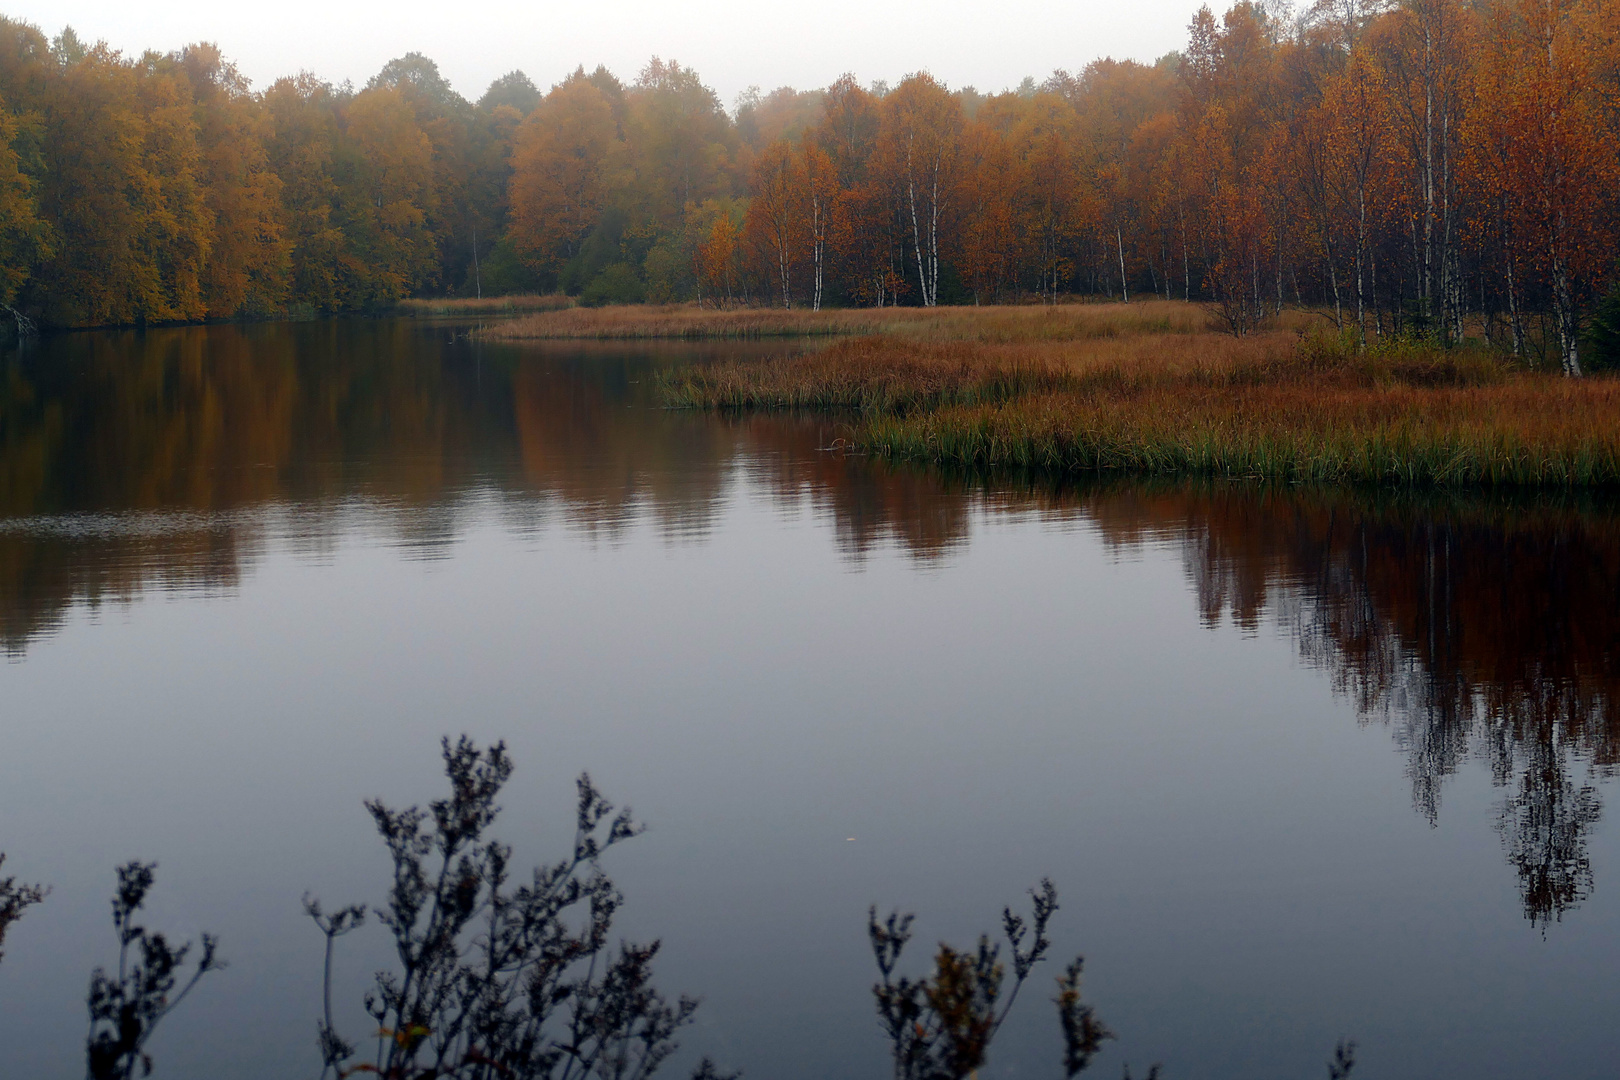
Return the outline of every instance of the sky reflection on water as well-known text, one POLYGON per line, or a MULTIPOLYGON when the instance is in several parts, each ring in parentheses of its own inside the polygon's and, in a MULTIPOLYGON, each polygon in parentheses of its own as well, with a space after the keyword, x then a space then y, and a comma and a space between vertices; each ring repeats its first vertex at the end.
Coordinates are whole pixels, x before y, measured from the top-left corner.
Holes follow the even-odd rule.
MULTIPOLYGON (((920 910, 922 939, 968 940, 1045 873, 1062 890, 1058 950, 1086 952, 1089 992, 1121 1037, 1096 1070, 1163 1060, 1175 1076, 1311 1076, 1342 1034, 1360 1038, 1366 1071, 1382 1076, 1604 1076, 1615 1057, 1620 916, 1605 782, 1620 759, 1620 517, 1607 502, 1403 498, 1206 485, 1104 483, 1067 488, 953 477, 824 452, 836 425, 784 418, 716 419, 657 408, 656 371, 722 349, 607 346, 480 350, 444 327, 363 322, 71 335, 7 360, 0 416, 0 643, 4 644, 0 838, 9 870, 57 889, 14 933, 0 977, 0 1074, 76 1075, 84 979, 110 952, 104 905, 114 863, 138 855, 161 861, 154 926, 219 931, 232 966, 159 1040, 159 1076, 311 1074, 320 941, 296 906, 306 888, 335 903, 379 897, 383 865, 358 800, 420 801, 437 795, 435 741, 446 730, 510 740, 518 766, 501 832, 532 862, 561 843, 571 776, 583 767, 654 826, 611 867, 629 896, 626 932, 666 939, 661 983, 706 997, 688 1047, 759 1078, 883 1074, 862 921, 868 903, 920 910)), ((1057 1067, 1056 1027, 1039 991, 1015 1013, 988 1075, 1047 1075, 1057 1067)), ((348 938, 339 997, 355 1003, 382 939, 348 938)))

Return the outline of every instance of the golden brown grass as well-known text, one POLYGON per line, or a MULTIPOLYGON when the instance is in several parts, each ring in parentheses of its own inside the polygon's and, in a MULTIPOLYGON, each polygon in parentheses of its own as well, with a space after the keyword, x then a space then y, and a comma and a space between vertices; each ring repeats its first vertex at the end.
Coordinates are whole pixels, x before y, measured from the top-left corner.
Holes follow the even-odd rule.
POLYGON ((1008 466, 1048 471, 1101 470, 1250 477, 1289 481, 1560 486, 1620 484, 1620 380, 1574 380, 1522 371, 1487 349, 1392 345, 1361 352, 1335 338, 1277 330, 1239 340, 1209 331, 998 343, 939 344, 889 337, 844 341, 793 359, 690 370, 667 383, 666 393, 672 404, 731 409, 810 408, 855 410, 854 443, 881 455, 973 466, 1008 466))
POLYGON ((717 310, 693 305, 582 307, 540 313, 484 329, 483 335, 491 340, 691 338, 731 339, 873 335, 898 336, 916 340, 1002 343, 1093 340, 1150 333, 1197 334, 1207 331, 1210 316, 1202 306, 1160 301, 1135 304, 1084 304, 971 307, 810 310, 758 309, 717 310))
POLYGON ((451 317, 471 315, 517 315, 561 310, 569 307, 573 301, 563 294, 525 294, 511 296, 480 298, 409 298, 399 301, 396 307, 401 313, 421 317, 451 317))

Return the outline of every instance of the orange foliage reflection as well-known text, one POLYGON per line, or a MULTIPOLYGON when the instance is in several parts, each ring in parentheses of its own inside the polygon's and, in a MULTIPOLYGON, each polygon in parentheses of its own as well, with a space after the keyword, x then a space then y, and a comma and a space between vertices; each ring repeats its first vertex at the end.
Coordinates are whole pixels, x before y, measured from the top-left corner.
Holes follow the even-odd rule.
POLYGON ((976 523, 1002 512, 1087 522, 1112 545, 1169 544, 1180 549, 1206 623, 1286 627, 1306 661, 1325 670, 1368 722, 1387 723, 1406 758, 1417 811, 1437 821, 1444 782, 1471 761, 1483 762, 1503 791, 1498 824, 1530 918, 1544 924, 1580 902, 1594 886, 1586 841, 1600 813, 1596 782, 1620 763, 1620 507, 1553 496, 1524 502, 1138 482, 1054 489, 898 467, 837 451, 838 421, 757 414, 732 418, 661 409, 654 380, 664 366, 779 347, 572 344, 523 349, 472 345, 462 329, 411 322, 359 321, 298 326, 227 326, 49 338, 0 364, 0 644, 15 657, 77 609, 133 600, 148 590, 231 591, 273 538, 314 551, 335 545, 357 514, 428 550, 457 541, 473 500, 494 499, 513 527, 551 518, 610 541, 648 523, 672 542, 702 542, 716 526, 740 477, 787 509, 804 506, 830 526, 842 555, 857 562, 888 546, 933 563, 968 542, 976 523))

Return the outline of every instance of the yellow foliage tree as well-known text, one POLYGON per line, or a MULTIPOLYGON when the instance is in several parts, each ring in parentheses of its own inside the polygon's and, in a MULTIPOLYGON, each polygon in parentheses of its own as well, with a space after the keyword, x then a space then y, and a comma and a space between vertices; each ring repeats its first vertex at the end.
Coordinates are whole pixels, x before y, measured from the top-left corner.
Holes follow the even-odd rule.
POLYGON ((515 132, 510 187, 510 237, 519 254, 536 269, 554 273, 562 263, 578 253, 578 246, 598 220, 608 188, 609 159, 617 144, 612 106, 602 91, 581 69, 552 89, 515 132))

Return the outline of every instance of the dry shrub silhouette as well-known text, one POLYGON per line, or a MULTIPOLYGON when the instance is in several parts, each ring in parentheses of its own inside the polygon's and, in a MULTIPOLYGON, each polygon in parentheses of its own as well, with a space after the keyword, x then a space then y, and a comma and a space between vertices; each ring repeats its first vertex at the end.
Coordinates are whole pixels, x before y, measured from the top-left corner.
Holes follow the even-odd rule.
MULTIPOLYGON (((372 1059, 356 1062, 356 1046, 336 1032, 330 1010, 330 954, 333 941, 361 924, 367 912, 358 904, 326 916, 316 899, 306 899, 306 910, 327 938, 327 1011, 317 1030, 325 1077, 371 1073, 400 1080, 572 1080, 592 1076, 607 1080, 645 1080, 678 1048, 674 1035, 690 1022, 699 1002, 684 994, 671 1003, 652 983, 652 966, 660 943, 609 945, 613 919, 624 898, 599 865, 602 853, 642 831, 627 808, 617 812, 583 773, 577 781, 576 833, 569 856, 535 869, 526 884, 512 884, 510 847, 486 835, 501 810, 495 800, 514 768, 502 742, 482 750, 466 736, 441 744, 451 795, 421 808, 392 809, 376 799, 365 803, 394 863, 388 900, 374 912, 393 939, 398 969, 378 973, 365 1007, 378 1026, 372 1059)), ((693 1075, 701 1080, 725 1080, 706 1059, 693 1075)))
POLYGON ((152 933, 134 922, 154 882, 155 864, 133 861, 117 869, 118 886, 112 901, 114 925, 120 942, 116 978, 99 967, 93 972, 88 998, 90 1031, 87 1042, 87 1073, 90 1080, 124 1080, 152 1074, 153 1062, 144 1047, 159 1023, 180 1005, 205 975, 226 966, 217 953, 217 938, 205 933, 202 937, 202 953, 185 982, 180 982, 192 944, 171 945, 162 933, 152 933))
MULTIPOLYGON (((322 1019, 316 1024, 323 1080, 367 1074, 399 1080, 647 1080, 678 1047, 674 1036, 691 1021, 699 1001, 683 994, 672 1003, 652 983, 652 966, 660 943, 608 945, 613 919, 624 899, 599 864, 604 851, 642 832, 628 808, 616 812, 584 773, 577 779, 576 833, 569 856, 534 869, 526 883, 512 884, 510 847, 486 835, 501 811, 495 800, 514 769, 502 741, 483 750, 466 736, 440 742, 451 795, 421 808, 392 809, 377 799, 365 803, 393 861, 388 899, 373 914, 392 937, 399 968, 378 973, 364 1005, 377 1027, 369 1061, 336 1029, 330 995, 335 940, 363 926, 371 912, 362 903, 327 912, 316 897, 304 897, 305 911, 325 936, 322 1019)), ((983 934, 972 950, 940 943, 931 975, 916 979, 896 973, 915 917, 895 911, 882 922, 869 910, 868 935, 881 978, 872 988, 881 1027, 890 1043, 894 1080, 961 1080, 976 1075, 1029 976, 1051 949, 1046 929, 1058 908, 1056 887, 1046 878, 1033 891, 1029 920, 1004 908, 1001 921, 1013 978, 1008 989, 1001 945, 983 934)), ((202 934, 201 955, 186 973, 193 943, 175 944, 135 923, 154 882, 155 864, 133 861, 120 867, 112 908, 119 949, 116 973, 95 969, 88 995, 87 1080, 130 1080, 151 1075, 155 1064, 145 1048, 157 1025, 182 1003, 206 974, 224 967, 214 935, 202 934)), ((1055 981, 1065 1078, 1081 1074, 1114 1034, 1081 995, 1082 957, 1076 957, 1055 981)), ((0 878, 0 938, 48 889, 0 878)), ((1340 1041, 1328 1066, 1330 1080, 1349 1080, 1356 1062, 1354 1041, 1340 1041)), ((739 1080, 704 1058, 690 1080, 739 1080)), ((1160 1080, 1161 1066, 1154 1064, 1145 1080, 1160 1080)))
MULTIPOLYGON (((910 938, 914 915, 893 912, 880 924, 875 906, 869 910, 868 934, 881 979, 873 988, 881 1028, 889 1039, 895 1080, 964 1080, 984 1064, 990 1044, 1011 1010, 1026 979, 1051 947, 1046 928, 1058 908, 1056 888, 1047 878, 1033 891, 1030 922, 1004 908, 1002 922, 1014 973, 1011 989, 1002 997, 1006 971, 1000 957, 1001 946, 982 934, 974 950, 957 950, 942 942, 936 955, 933 976, 916 979, 896 974, 899 959, 910 938)), ((1071 1078, 1088 1067, 1104 1041, 1115 1037, 1081 998, 1079 982, 1084 959, 1078 956, 1057 981, 1056 1003, 1065 1044, 1064 1074, 1071 1078)))
MULTIPOLYGON (((14 877, 0 878, 0 959, 4 958, 4 946, 6 935, 11 926, 20 920, 29 908, 42 902, 48 890, 38 885, 18 884, 14 877)), ((0 851, 0 868, 4 863, 6 855, 0 851)))

